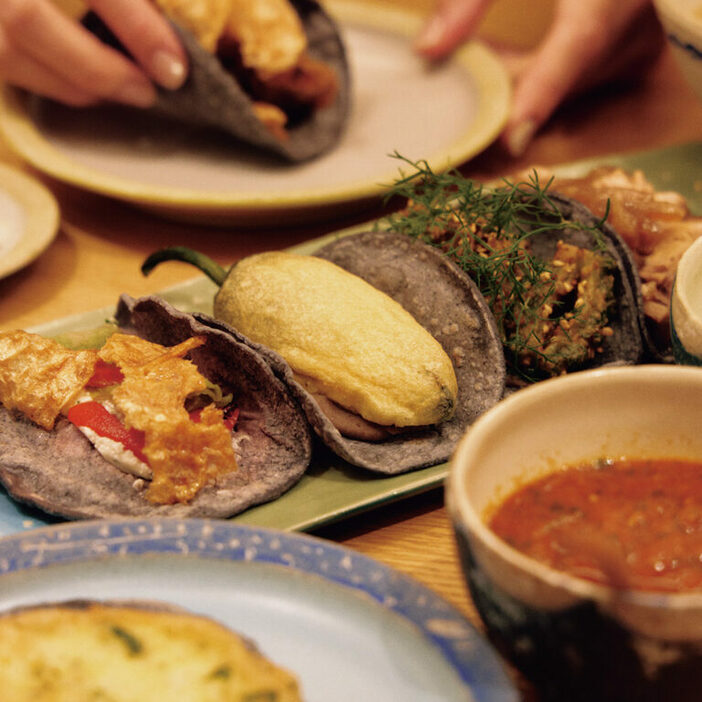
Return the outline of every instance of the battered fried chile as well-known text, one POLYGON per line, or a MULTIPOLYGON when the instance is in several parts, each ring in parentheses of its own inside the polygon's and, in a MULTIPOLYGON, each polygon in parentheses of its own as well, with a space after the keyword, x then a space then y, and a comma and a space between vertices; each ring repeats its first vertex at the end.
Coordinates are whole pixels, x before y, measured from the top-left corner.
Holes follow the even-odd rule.
POLYGON ((204 485, 237 468, 231 434, 236 415, 231 406, 231 397, 217 399, 223 408, 210 401, 216 394, 209 382, 185 356, 204 342, 196 336, 172 347, 165 347, 128 334, 114 333, 100 350, 72 351, 49 339, 21 331, 0 333, 0 401, 6 408, 19 410, 49 432, 61 414, 86 433, 107 460, 121 467, 120 463, 103 452, 95 436, 114 442, 142 463, 151 479, 146 494, 147 499, 156 504, 170 504, 190 501, 204 485))

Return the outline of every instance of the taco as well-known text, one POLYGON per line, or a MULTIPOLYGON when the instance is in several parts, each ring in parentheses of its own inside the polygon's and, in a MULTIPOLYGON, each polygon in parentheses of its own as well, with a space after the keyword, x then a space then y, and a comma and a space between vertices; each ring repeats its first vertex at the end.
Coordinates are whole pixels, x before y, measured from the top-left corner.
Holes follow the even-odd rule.
POLYGON ((72 351, 51 340, 22 332, 5 332, 0 338, 0 480, 14 498, 66 518, 109 518, 129 516, 228 517, 256 504, 275 499, 301 478, 311 458, 311 432, 300 408, 263 359, 248 346, 151 296, 136 300, 124 295, 118 303, 115 317, 118 328, 101 349, 72 351))
POLYGON ((529 182, 510 183, 488 188, 456 174, 435 174, 417 163, 417 175, 399 181, 394 194, 409 198, 406 208, 390 215, 386 223, 392 230, 430 243, 477 281, 495 317, 504 346, 508 369, 508 385, 514 387, 565 373, 615 363, 637 363, 654 358, 643 317, 640 280, 632 255, 625 243, 608 223, 579 203, 541 185, 535 175, 529 182))
MULTIPOLYGON (((315 0, 247 0, 243 2, 228 0, 203 0, 199 2, 176 0, 155 0, 156 4, 171 21, 189 57, 189 75, 184 85, 176 91, 160 91, 154 112, 199 127, 215 128, 238 140, 295 162, 311 159, 332 148, 343 134, 350 108, 350 75, 344 45, 334 22, 315 0)), ((85 26, 108 44, 121 49, 120 43, 95 13, 88 13, 83 21, 85 26)))
MULTIPOLYGON (((244 259, 216 279, 222 286, 214 302, 216 322, 205 321, 236 333, 253 345, 296 395, 317 435, 332 451, 351 464, 384 474, 397 474, 446 461, 463 432, 477 417, 503 397, 505 378, 504 358, 491 313, 472 281, 438 251, 400 235, 377 231, 344 237, 320 249, 313 257, 299 257, 280 252, 244 259), (359 283, 367 285, 402 311, 401 326, 386 315, 384 302, 360 319, 359 310, 369 309, 359 283), (338 285, 315 279, 321 272, 309 259, 328 263, 359 282, 341 279, 338 285), (403 334, 408 318, 438 349, 438 353, 418 357, 414 331, 403 334), (302 285, 294 269, 298 265, 312 270, 302 285), (289 269, 272 279, 269 265, 278 267, 282 260, 289 269), (327 310, 316 317, 321 295, 327 310), (391 323, 388 335, 376 327, 391 323), (347 419, 363 426, 349 429, 347 419), (261 269, 254 276, 249 269, 253 264, 261 269), (373 327, 373 343, 367 340, 373 327), (339 410, 346 415, 339 423, 339 410), (288 315, 283 325, 278 318, 288 315)), ((180 248, 154 253, 142 267, 147 272, 160 261, 176 258, 203 264, 202 258, 180 248)))
POLYGON ((656 358, 655 349, 648 332, 644 316, 640 277, 631 250, 611 225, 604 221, 581 203, 554 191, 549 194, 550 204, 565 221, 574 225, 558 235, 555 231, 534 234, 530 239, 533 251, 536 255, 545 260, 552 260, 560 241, 585 251, 599 252, 604 258, 607 272, 611 278, 611 291, 608 296, 605 323, 611 332, 602 336, 595 354, 573 366, 571 370, 596 367, 611 364, 635 364, 656 358))

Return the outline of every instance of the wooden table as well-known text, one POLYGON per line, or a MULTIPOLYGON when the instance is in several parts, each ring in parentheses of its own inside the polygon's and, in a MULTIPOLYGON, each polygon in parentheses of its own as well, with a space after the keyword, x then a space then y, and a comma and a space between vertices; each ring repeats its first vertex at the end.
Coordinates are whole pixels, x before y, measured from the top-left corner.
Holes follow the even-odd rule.
MULTIPOLYGON (((21 328, 113 303, 121 291, 141 296, 193 277, 193 268, 180 263, 160 267, 148 278, 141 277, 139 266, 147 254, 164 245, 197 243, 198 248, 225 264, 257 251, 287 247, 354 222, 350 219, 297 229, 270 231, 236 231, 236 227, 221 230, 163 221, 134 208, 45 180, 58 198, 62 212, 61 229, 55 241, 35 263, 0 282, 0 329, 21 328)), ((463 169, 467 175, 487 178, 535 164, 553 164, 586 157, 672 145, 702 138, 702 107, 683 80, 667 51, 640 84, 585 97, 561 110, 520 158, 512 161, 494 146, 463 169)), ((337 541, 415 577, 448 600, 480 627, 459 570, 441 490, 435 490, 317 530, 317 535, 337 541)), ((6 147, 0 145, 0 161, 19 164, 6 147)), ((535 699, 525 683, 514 674, 527 699, 535 699)))

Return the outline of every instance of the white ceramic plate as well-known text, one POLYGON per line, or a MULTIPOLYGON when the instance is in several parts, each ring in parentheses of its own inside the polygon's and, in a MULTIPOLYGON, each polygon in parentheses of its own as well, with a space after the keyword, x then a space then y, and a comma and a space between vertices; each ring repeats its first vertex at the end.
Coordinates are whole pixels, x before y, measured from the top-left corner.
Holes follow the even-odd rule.
POLYGON ((499 133, 506 120, 511 93, 508 76, 499 60, 484 46, 475 42, 462 48, 447 62, 430 68, 412 52, 412 40, 421 25, 421 17, 400 8, 385 8, 352 0, 330 0, 325 6, 338 20, 349 58, 353 84, 351 121, 341 142, 331 153, 301 165, 284 165, 188 127, 178 127, 125 108, 111 107, 77 110, 30 100, 6 86, 0 104, 0 131, 14 150, 36 168, 60 180, 91 191, 114 196, 173 218, 245 225, 309 221, 349 212, 382 196, 397 176, 402 163, 390 155, 396 152, 411 160, 426 160, 435 171, 457 166, 487 147, 499 133))
POLYGON ((31 533, 0 539, 0 611, 17 606, 76 599, 125 599, 160 600, 212 617, 253 640, 267 656, 298 675, 306 702, 389 702, 515 702, 518 698, 495 653, 464 617, 438 596, 414 580, 360 554, 317 538, 200 520, 149 520, 145 521, 87 522, 36 530, 31 533))
POLYGON ((13 168, 0 164, 0 278, 10 275, 36 259, 49 245, 57 233, 59 221, 59 209, 56 201, 47 188, 31 177, 13 168))

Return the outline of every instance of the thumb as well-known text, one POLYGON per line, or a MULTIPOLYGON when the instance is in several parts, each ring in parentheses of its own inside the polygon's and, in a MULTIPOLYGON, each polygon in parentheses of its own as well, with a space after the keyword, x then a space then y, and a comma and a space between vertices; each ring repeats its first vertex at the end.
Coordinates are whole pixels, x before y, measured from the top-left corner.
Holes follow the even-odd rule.
POLYGON ((429 59, 439 59, 446 56, 465 40, 472 35, 485 12, 493 0, 440 0, 436 10, 430 17, 416 38, 414 45, 415 51, 429 59))

